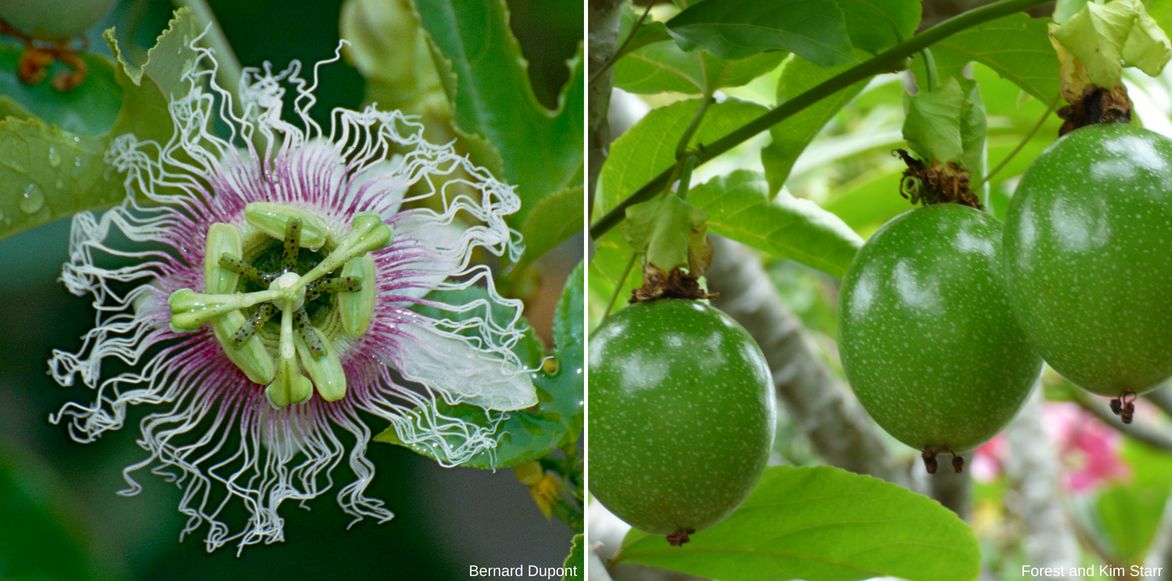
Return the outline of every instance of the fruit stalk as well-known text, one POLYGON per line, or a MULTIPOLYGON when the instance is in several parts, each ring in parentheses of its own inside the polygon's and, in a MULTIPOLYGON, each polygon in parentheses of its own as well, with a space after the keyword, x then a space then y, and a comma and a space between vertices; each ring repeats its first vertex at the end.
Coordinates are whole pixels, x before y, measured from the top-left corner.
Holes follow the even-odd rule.
POLYGON ((851 395, 847 386, 838 380, 822 361, 801 323, 785 305, 772 287, 759 261, 740 244, 718 237, 713 237, 715 260, 707 274, 710 285, 721 294, 714 304, 742 323, 762 349, 773 373, 775 392, 820 456, 830 464, 858 473, 871 475, 895 483, 908 485, 908 472, 898 465, 880 438, 875 426, 851 395))

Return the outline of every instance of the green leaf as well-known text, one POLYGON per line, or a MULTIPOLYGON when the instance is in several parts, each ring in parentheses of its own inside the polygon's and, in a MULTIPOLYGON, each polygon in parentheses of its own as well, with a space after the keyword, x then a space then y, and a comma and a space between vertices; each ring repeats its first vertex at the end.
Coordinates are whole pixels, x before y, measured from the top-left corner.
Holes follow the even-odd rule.
POLYGON ((168 109, 170 98, 188 92, 188 86, 182 75, 194 65, 196 55, 190 46, 197 34, 195 22, 188 7, 176 10, 168 28, 161 33, 154 47, 148 51, 146 61, 141 65, 130 64, 124 60, 112 29, 103 34, 116 60, 116 77, 123 90, 123 103, 110 135, 115 136, 131 132, 141 139, 164 143, 171 137, 173 126, 168 109))
POLYGON ((873 54, 879 53, 911 37, 920 23, 921 13, 921 3, 916 0, 836 0, 843 12, 847 29, 854 47, 873 54))
POLYGON ((579 533, 572 538, 572 543, 570 552, 567 556, 563 563, 566 573, 563 577, 563 581, 579 581, 585 578, 584 574, 585 546, 585 538, 583 534, 579 533))
POLYGON ((916 95, 908 95, 905 99, 907 112, 903 130, 904 137, 915 152, 924 160, 935 160, 943 163, 955 162, 978 178, 984 174, 986 123, 984 108, 977 83, 969 79, 949 77, 945 83, 932 92, 923 91, 916 95))
POLYGON ((665 272, 669 272, 675 268, 689 266, 689 249, 695 237, 704 235, 703 228, 707 215, 676 195, 663 198, 655 199, 632 206, 626 210, 626 220, 623 224, 624 231, 633 249, 647 257, 647 262, 665 272))
POLYGON ((520 269, 536 260, 568 238, 583 229, 584 190, 581 184, 543 198, 529 214, 522 228, 525 251, 522 259, 516 268, 520 269))
POLYGON ((122 92, 121 108, 109 133, 95 136, 73 134, 35 119, 8 118, 0 121, 0 217, 0 239, 13 234, 80 211, 98 209, 116 204, 126 196, 121 178, 103 159, 111 137, 131 131, 141 139, 168 140, 173 127, 167 108, 167 96, 187 89, 180 76, 193 62, 194 56, 189 47, 195 33, 189 9, 180 9, 148 55, 148 61, 141 66, 128 65, 122 59, 111 31, 106 36, 116 57, 114 76, 122 92))
POLYGON ((862 245, 862 239, 840 219, 811 201, 783 194, 770 201, 768 184, 761 174, 747 170, 737 170, 725 176, 718 177, 691 189, 688 200, 709 215, 708 226, 713 232, 741 242, 777 257, 791 259, 841 278, 846 272, 854 256, 862 245))
POLYGON ((1108 485, 1098 495, 1093 506, 1093 514, 1098 521, 1096 529, 1103 532, 1112 554, 1125 564, 1142 564, 1159 530, 1160 520, 1166 509, 1169 488, 1172 483, 1172 462, 1166 454, 1131 441, 1127 441, 1121 455, 1124 462, 1130 467, 1132 474, 1124 481, 1108 485))
POLYGON ((716 56, 728 59, 743 58, 767 51, 789 51, 822 66, 842 64, 850 59, 851 40, 847 30, 844 14, 837 2, 810 2, 806 0, 775 0, 768 2, 744 2, 737 0, 707 0, 691 6, 667 22, 668 31, 685 51, 700 47, 710 51, 716 56))
POLYGON ((1172 42, 1147 12, 1140 0, 1118 0, 1107 4, 1089 2, 1073 15, 1051 29, 1053 36, 1075 57, 1082 63, 1091 82, 1100 87, 1111 88, 1121 83, 1123 66, 1136 66, 1150 76, 1157 76, 1172 55, 1172 42))
POLYGON ((691 542, 681 547, 670 547, 662 537, 636 532, 630 535, 615 561, 659 567, 696 576, 731 581, 802 579, 809 581, 838 581, 879 577, 895 577, 916 581, 976 579, 980 571, 978 544, 970 527, 934 500, 893 484, 829 467, 777 467, 768 468, 752 493, 736 511, 712 528, 693 534, 691 542))
POLYGON ((115 204, 125 197, 124 189, 120 178, 110 166, 106 165, 103 158, 107 143, 106 138, 72 135, 35 119, 25 120, 11 117, 0 121, 0 193, 0 237, 11 235, 76 212, 115 204))
POLYGON ((52 87, 52 70, 46 79, 36 85, 28 85, 21 81, 17 74, 22 49, 12 44, 0 44, 0 94, 20 105, 27 112, 66 131, 81 135, 100 135, 109 131, 118 113, 122 100, 122 90, 116 80, 114 67, 109 59, 100 55, 88 53, 81 56, 88 69, 85 81, 73 90, 65 92, 58 91, 52 87))
MULTIPOLYGON (((1031 95, 1047 104, 1051 103, 1058 97, 1060 81, 1058 63, 1054 48, 1049 41, 1046 20, 1032 18, 1021 12, 970 28, 934 44, 931 48, 941 80, 951 77, 963 77, 963 68, 970 60, 982 63, 997 72, 999 76, 1012 82, 1031 95)), ((916 59, 915 71, 921 87, 925 87, 922 59, 916 59)))
MULTIPOLYGON (((675 164, 675 150, 687 127, 694 117, 702 101, 697 98, 654 109, 626 132, 612 143, 609 155, 601 170, 597 187, 597 195, 602 212, 607 211, 658 174, 675 164)), ((710 143, 724 136, 765 112, 764 106, 732 99, 710 105, 702 122, 689 143, 690 148, 697 144, 710 143)))
MULTIPOLYGON (((510 413, 508 419, 498 426, 499 442, 495 449, 472 458, 465 466, 491 470, 513 466, 542 457, 556 449, 576 441, 583 426, 583 317, 584 285, 583 268, 580 264, 568 278, 556 311, 553 333, 557 345, 553 354, 558 369, 551 375, 543 370, 531 374, 540 401, 534 408, 510 413)), ((484 410, 468 404, 450 405, 440 401, 436 405, 441 413, 482 426, 489 425, 484 410)), ((530 334, 517 348, 523 363, 531 367, 539 367, 542 357, 539 339, 530 334)), ((429 458, 436 458, 435 451, 425 446, 401 442, 392 426, 376 436, 375 441, 403 446, 429 458)), ((443 300, 445 295, 451 304, 465 304, 472 298, 488 299, 486 291, 478 286, 461 291, 430 295, 434 299, 443 300)), ((460 315, 444 311, 441 315, 448 319, 459 319, 460 315)), ((417 308, 422 314, 438 315, 425 308, 417 308)))
POLYGON ((577 185, 583 168, 584 110, 584 70, 581 50, 570 63, 570 78, 562 93, 558 111, 550 111, 539 103, 532 89, 518 43, 509 29, 507 8, 503 0, 438 0, 416 3, 417 13, 436 50, 437 65, 455 113, 454 124, 461 132, 482 137, 500 152, 503 163, 503 179, 517 186, 522 203, 520 210, 508 218, 511 224, 519 228, 543 198, 577 185))
MULTIPOLYGON (((845 105, 861 92, 870 79, 866 79, 837 92, 770 128, 771 143, 762 149, 761 156, 771 193, 779 192, 789 176, 799 156, 822 129, 845 105)), ((826 68, 816 66, 808 61, 796 57, 790 59, 782 70, 777 89, 777 104, 782 104, 846 70, 850 65, 826 68)))
POLYGON ((621 310, 627 303, 633 290, 641 285, 642 277, 642 270, 639 265, 637 256, 631 268, 626 268, 631 262, 634 251, 619 233, 616 228, 593 242, 594 253, 589 263, 589 291, 591 311, 590 318, 592 326, 599 324, 611 298, 616 298, 611 312, 621 310))
MULTIPOLYGON (((642 26, 636 36, 645 42, 637 48, 627 48, 614 67, 614 85, 626 91, 638 94, 651 94, 663 92, 674 92, 699 95, 721 88, 740 86, 775 68, 784 57, 784 53, 766 53, 735 60, 720 59, 705 51, 685 51, 663 33, 663 39, 654 33, 642 34, 647 29, 663 30, 663 23, 655 22, 642 26)), ((635 11, 626 9, 623 13, 620 37, 625 37, 637 19, 635 11)))

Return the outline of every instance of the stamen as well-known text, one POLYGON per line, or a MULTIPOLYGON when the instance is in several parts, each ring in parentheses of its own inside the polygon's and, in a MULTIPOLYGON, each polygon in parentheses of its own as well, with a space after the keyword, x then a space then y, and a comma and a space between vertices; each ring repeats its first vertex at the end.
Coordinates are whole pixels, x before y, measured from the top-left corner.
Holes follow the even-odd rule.
POLYGON ((391 242, 392 235, 390 227, 385 224, 378 215, 371 213, 361 213, 356 215, 352 223, 352 229, 322 261, 311 270, 303 275, 301 279, 305 284, 312 282, 341 267, 350 259, 381 249, 391 242))
POLYGON ((316 360, 327 352, 321 338, 311 323, 307 311, 303 308, 298 308, 294 314, 294 323, 298 332, 308 348, 309 351, 316 360))
POLYGON ((308 301, 323 295, 344 292, 354 293, 362 290, 362 283, 360 279, 356 277, 346 276, 342 276, 325 279, 321 279, 314 281, 307 286, 306 299, 308 301))
POLYGON ((253 337, 258 329, 269 321, 276 311, 275 306, 271 303, 263 303, 256 311, 252 313, 240 328, 236 330, 232 337, 233 344, 238 348, 242 347, 247 341, 253 337))
POLYGON ((282 254, 282 268, 287 271, 292 271, 296 266, 298 257, 302 222, 299 218, 293 218, 288 221, 285 232, 283 253, 282 254))
POLYGON ((226 270, 236 273, 253 282, 266 287, 279 275, 274 273, 264 273, 255 267, 238 258, 226 254, 222 254, 219 259, 219 265, 226 270))

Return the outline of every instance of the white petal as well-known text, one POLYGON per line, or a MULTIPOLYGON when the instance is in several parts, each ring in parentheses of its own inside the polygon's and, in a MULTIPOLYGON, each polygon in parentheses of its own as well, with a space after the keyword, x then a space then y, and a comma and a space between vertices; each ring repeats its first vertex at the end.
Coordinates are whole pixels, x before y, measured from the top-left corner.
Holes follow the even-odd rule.
POLYGON ((352 200, 360 199, 374 201, 375 205, 371 209, 387 220, 398 212, 409 186, 406 176, 401 173, 403 162, 401 154, 389 159, 372 164, 359 171, 352 179, 348 188, 347 199, 352 200))
POLYGON ((404 378, 424 385, 442 394, 449 403, 467 403, 487 409, 506 411, 523 409, 537 404, 537 395, 528 373, 514 362, 505 360, 495 353, 480 350, 457 336, 444 334, 431 328, 422 326, 401 327, 412 337, 403 343, 398 368, 404 378))

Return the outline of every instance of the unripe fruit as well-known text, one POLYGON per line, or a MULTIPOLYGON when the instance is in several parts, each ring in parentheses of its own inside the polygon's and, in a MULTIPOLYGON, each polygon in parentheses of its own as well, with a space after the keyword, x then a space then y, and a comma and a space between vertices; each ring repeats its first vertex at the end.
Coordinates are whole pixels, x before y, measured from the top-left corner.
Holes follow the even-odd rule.
POLYGON ((1016 414, 1040 372, 1041 362, 1012 316, 1005 293, 1000 257, 1001 225, 990 215, 959 204, 942 204, 912 210, 892 220, 872 236, 855 259, 845 279, 840 300, 840 352, 845 373, 863 406, 888 433, 913 448, 933 452, 965 452, 988 440, 1016 414))
POLYGON ((728 315, 697 301, 669 299, 635 304, 609 317, 591 337, 589 345, 589 404, 590 492, 621 519, 646 532, 669 535, 674 545, 686 541, 686 533, 713 525, 733 510, 747 496, 766 465, 774 434, 775 412, 770 373, 760 349, 747 332, 728 315))
POLYGON ((1083 127, 1065 136, 1039 156, 1022 179, 1010 206, 1004 236, 1006 280, 1013 309, 1035 348, 1054 369, 1074 383, 1094 393, 1111 396, 1148 392, 1172 374, 1172 141, 1136 126, 1114 124, 1083 127))

